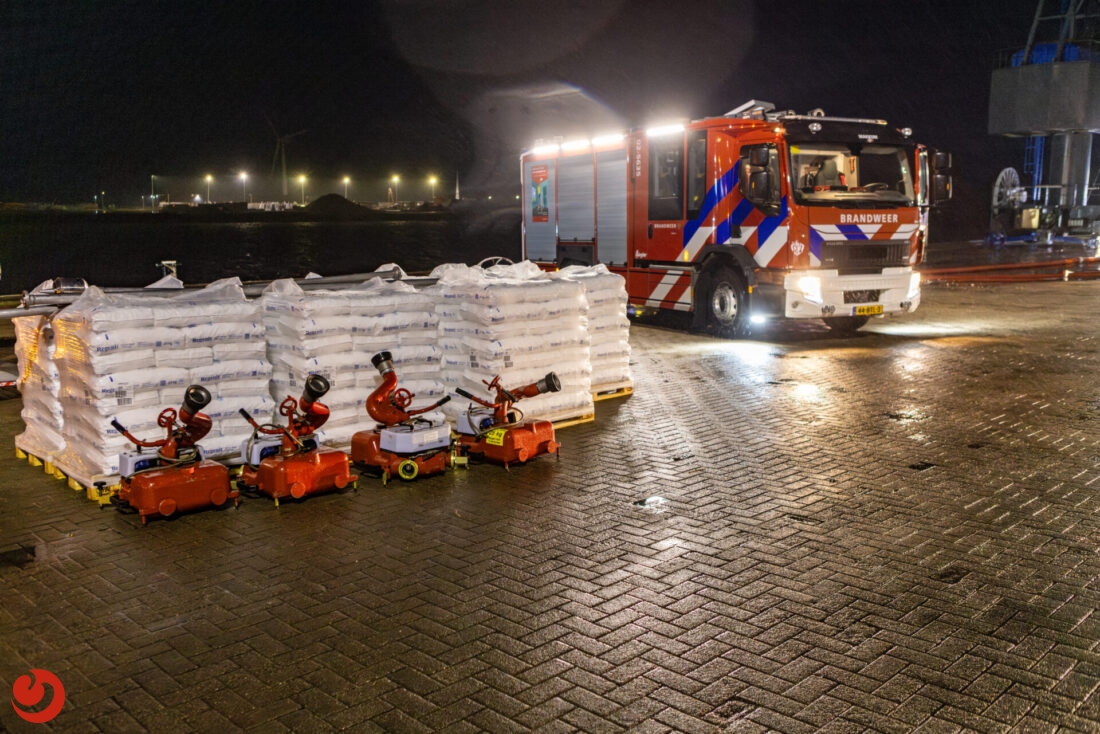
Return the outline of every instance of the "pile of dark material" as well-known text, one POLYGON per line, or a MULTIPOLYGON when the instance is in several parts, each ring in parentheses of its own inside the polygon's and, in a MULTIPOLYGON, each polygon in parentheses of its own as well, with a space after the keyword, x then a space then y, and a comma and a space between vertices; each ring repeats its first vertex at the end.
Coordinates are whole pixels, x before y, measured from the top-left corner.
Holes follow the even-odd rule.
POLYGON ((352 220, 373 218, 377 216, 376 211, 360 206, 337 194, 327 194, 310 203, 305 207, 305 211, 321 219, 330 220, 352 220))

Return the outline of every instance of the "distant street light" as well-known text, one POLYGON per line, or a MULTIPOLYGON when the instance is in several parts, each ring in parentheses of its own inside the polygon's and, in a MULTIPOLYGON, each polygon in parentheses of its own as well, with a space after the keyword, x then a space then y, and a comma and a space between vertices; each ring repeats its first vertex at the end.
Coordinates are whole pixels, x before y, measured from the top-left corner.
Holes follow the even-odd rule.
POLYGON ((213 177, 209 174, 205 176, 205 181, 207 186, 206 193, 206 203, 210 204, 210 187, 213 177))
POLYGON ((305 186, 306 178, 303 174, 299 176, 299 181, 301 185, 301 203, 303 207, 305 204, 305 186))
POLYGON ((393 184, 394 193, 394 197, 395 203, 399 201, 398 191, 399 175, 392 175, 391 181, 393 184))
POLYGON ((155 192, 155 182, 156 176, 151 174, 151 193, 150 197, 151 209, 155 208, 156 193, 155 192))
POLYGON ((242 200, 247 202, 246 185, 248 177, 247 173, 242 171, 240 174, 240 178, 242 182, 242 200))
POLYGON ((344 198, 347 199, 348 197, 348 186, 350 182, 350 177, 345 176, 343 179, 344 189, 344 198))
POLYGON ((435 187, 437 182, 437 178, 434 175, 429 178, 429 182, 431 187, 431 199, 434 203, 435 195, 435 187))

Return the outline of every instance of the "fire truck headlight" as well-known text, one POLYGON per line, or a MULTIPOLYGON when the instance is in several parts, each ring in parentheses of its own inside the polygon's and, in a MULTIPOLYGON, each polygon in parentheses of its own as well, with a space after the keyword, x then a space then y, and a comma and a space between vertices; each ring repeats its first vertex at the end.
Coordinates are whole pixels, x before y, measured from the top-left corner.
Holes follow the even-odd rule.
POLYGON ((803 296, 808 301, 818 304, 822 303, 822 294, 820 278, 815 276, 804 276, 798 280, 797 285, 803 296))
POLYGON ((920 272, 915 272, 911 274, 907 298, 908 300, 912 300, 918 297, 920 292, 920 272))

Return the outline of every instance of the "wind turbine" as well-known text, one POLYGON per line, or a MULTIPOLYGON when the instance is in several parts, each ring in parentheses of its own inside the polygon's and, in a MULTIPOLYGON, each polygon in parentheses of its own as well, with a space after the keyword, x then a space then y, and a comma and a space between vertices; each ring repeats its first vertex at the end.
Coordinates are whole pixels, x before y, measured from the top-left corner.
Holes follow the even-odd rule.
POLYGON ((275 138, 275 147, 272 166, 272 175, 275 174, 277 164, 281 161, 282 173, 282 192, 284 199, 288 196, 288 183, 285 152, 286 144, 294 138, 303 134, 308 131, 304 129, 289 135, 280 135, 271 120, 265 116, 275 138))

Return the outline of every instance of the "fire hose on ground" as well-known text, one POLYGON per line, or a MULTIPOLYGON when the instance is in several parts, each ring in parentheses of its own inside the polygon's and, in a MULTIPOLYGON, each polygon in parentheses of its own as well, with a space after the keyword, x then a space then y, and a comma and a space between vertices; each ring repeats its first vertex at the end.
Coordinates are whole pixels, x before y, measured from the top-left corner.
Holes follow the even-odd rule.
POLYGON ((1100 257, 1080 257, 1059 260, 949 267, 924 269, 920 271, 922 280, 926 282, 983 283, 1043 282, 1100 279, 1100 269, 1089 269, 1089 266, 1095 267, 1100 266, 1100 257), (1005 272, 1007 271, 1027 271, 1025 272, 1005 272), (1042 272, 1052 270, 1059 272, 1042 272))

